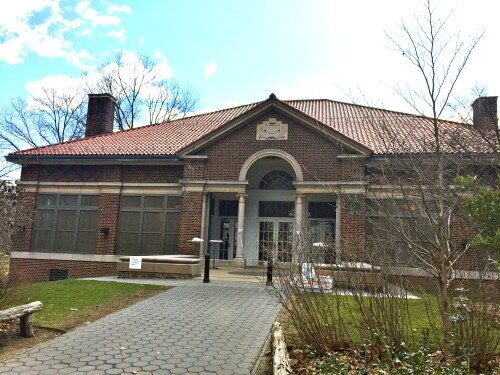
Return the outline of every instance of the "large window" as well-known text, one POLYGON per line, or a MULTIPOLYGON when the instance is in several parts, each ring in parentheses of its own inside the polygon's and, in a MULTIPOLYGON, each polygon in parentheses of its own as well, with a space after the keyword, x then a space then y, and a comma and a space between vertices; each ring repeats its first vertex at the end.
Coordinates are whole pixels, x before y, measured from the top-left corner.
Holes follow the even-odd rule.
MULTIPOLYGON (((394 264, 401 264, 417 266, 419 262, 413 251, 408 247, 409 243, 419 246, 425 247, 429 245, 429 241, 433 238, 433 233, 430 218, 424 210, 422 203, 417 201, 413 202, 402 199, 380 199, 378 200, 367 200, 366 205, 367 209, 366 224, 367 245, 373 257, 378 257, 381 262, 390 262, 394 264)), ((427 202, 427 208, 431 213, 433 210, 432 203, 427 202)))
POLYGON ((96 249, 96 244, 98 224, 99 202, 99 195, 59 194, 38 194, 37 213, 33 231, 33 240, 32 247, 33 251, 74 253, 95 253, 96 249))
POLYGON ((312 243, 322 243, 323 247, 317 250, 322 252, 320 259, 326 263, 331 263, 335 262, 335 240, 336 218, 336 202, 308 202, 309 235, 312 243))
POLYGON ((177 196, 150 195, 141 196, 124 195, 122 199, 120 218, 119 238, 118 245, 118 253, 130 255, 152 255, 173 254, 177 253, 178 247, 178 240, 180 213, 181 197, 177 196))

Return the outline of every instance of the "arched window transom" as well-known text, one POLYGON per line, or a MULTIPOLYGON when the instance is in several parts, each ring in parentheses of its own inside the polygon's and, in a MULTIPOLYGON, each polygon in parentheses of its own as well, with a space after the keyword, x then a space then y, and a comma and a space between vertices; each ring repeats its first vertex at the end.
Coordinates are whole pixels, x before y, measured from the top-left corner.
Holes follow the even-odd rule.
POLYGON ((282 171, 272 171, 263 176, 259 184, 259 189, 270 190, 293 190, 293 178, 289 173, 282 171))

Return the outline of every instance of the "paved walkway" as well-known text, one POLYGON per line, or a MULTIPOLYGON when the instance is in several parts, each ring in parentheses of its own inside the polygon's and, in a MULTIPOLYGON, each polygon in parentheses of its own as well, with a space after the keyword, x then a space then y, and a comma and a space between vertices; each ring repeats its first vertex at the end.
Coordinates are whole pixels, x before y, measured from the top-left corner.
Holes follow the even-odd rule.
POLYGON ((214 281, 209 284, 202 284, 200 280, 162 280, 157 283, 177 286, 172 289, 103 318, 1 363, 0 374, 140 374, 250 374, 260 353, 279 308, 274 298, 259 283, 227 281, 214 281))

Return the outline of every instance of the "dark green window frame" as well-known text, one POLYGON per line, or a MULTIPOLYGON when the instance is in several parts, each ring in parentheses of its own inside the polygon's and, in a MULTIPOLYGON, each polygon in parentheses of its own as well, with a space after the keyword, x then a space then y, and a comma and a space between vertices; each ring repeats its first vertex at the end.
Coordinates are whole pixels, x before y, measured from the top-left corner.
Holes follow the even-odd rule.
MULTIPOLYGON (((367 248, 371 253, 395 264, 418 266, 422 265, 420 261, 401 238, 400 232, 404 232, 406 236, 416 243, 423 247, 428 247, 430 244, 428 240, 433 237, 433 230, 429 223, 429 216, 421 212, 422 202, 415 200, 415 202, 401 198, 389 199, 370 200, 366 200, 366 232, 367 248), (414 229, 418 227, 418 231, 414 229)), ((427 202, 429 209, 432 210, 432 202, 427 202)))
POLYGON ((120 217, 119 224, 117 253, 124 255, 153 255, 174 254, 178 252, 178 243, 180 214, 181 196, 175 195, 123 195, 121 199, 120 217))
POLYGON ((96 194, 71 194, 49 193, 39 193, 37 197, 37 209, 35 221, 33 227, 32 243, 31 250, 41 252, 70 253, 92 254, 96 252, 98 224, 99 206, 100 196, 96 194))

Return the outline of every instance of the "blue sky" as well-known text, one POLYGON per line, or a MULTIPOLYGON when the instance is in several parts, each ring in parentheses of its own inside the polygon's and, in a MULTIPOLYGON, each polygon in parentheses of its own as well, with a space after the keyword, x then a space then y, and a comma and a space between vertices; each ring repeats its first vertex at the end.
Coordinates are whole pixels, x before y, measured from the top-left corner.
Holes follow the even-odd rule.
MULTIPOLYGON (((410 110, 391 88, 398 83, 413 85, 420 84, 413 69, 392 47, 384 32, 392 33, 402 18, 408 18, 421 9, 421 1, 369 0, 338 1, 264 0, 240 1, 218 0, 162 1, 158 0, 138 1, 92 0, 88 1, 18 0, 4 3, 0 19, 0 105, 5 104, 10 97, 27 96, 42 84, 60 87, 72 77, 79 77, 84 69, 91 71, 120 51, 150 55, 162 64, 166 76, 171 76, 196 92, 200 96, 199 110, 211 110, 265 99, 272 91, 280 98, 327 98, 349 101, 353 99, 398 110, 410 110)), ((445 13, 454 8, 451 26, 465 35, 485 31, 485 35, 477 49, 457 89, 458 94, 467 95, 471 87, 477 84, 486 86, 490 95, 500 94, 500 77, 498 66, 500 28, 498 18, 500 7, 495 0, 477 0, 473 2, 461 2, 457 0, 441 0, 436 4, 445 13)))

